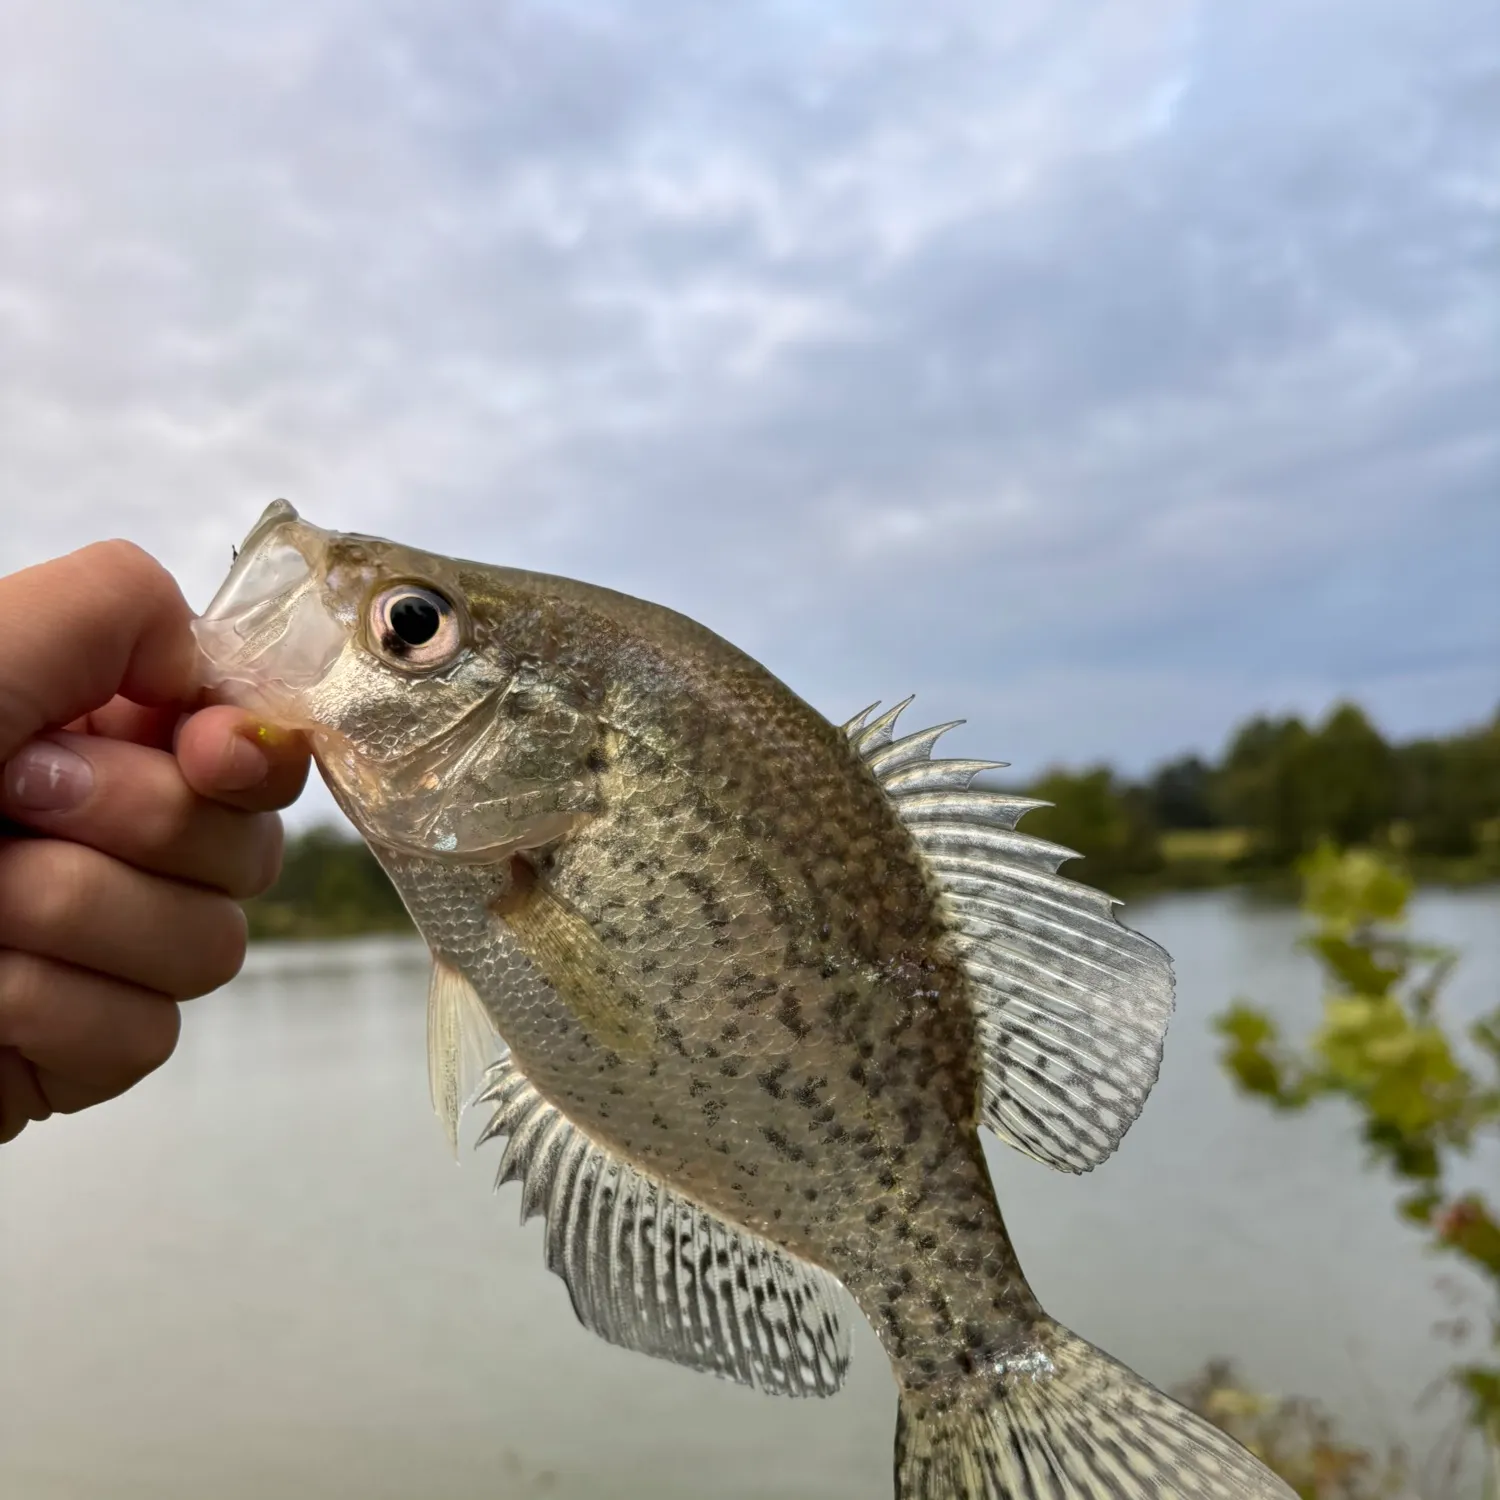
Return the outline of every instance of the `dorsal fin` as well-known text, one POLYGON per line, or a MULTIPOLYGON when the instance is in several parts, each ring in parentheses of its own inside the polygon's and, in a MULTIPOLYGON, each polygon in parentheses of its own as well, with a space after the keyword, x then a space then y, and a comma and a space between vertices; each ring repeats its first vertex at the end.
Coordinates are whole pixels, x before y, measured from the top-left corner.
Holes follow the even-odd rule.
POLYGON ((481 1098, 497 1107, 480 1140, 507 1136, 496 1185, 521 1180, 523 1222, 538 1213, 546 1215, 546 1265, 567 1284, 576 1314, 584 1326, 611 1343, 738 1381, 770 1393, 804 1396, 832 1394, 840 1387, 850 1359, 850 1339, 840 1315, 840 1286, 829 1274, 734 1226, 599 1145, 539 1093, 507 1052, 489 1071, 481 1098))
POLYGON ((974 775, 1004 763, 931 759, 934 744, 955 722, 894 739, 893 726, 909 699, 865 725, 876 704, 843 727, 853 747, 881 783, 920 849, 938 886, 957 952, 974 991, 983 1064, 980 1115, 999 1136, 1024 1153, 1064 1171, 1085 1172, 1107 1158, 1138 1116, 1159 1072, 1164 1036, 1174 1003, 1171 960, 1159 946, 1117 921, 1112 897, 1055 873, 1075 852, 1016 830, 1023 814, 1045 802, 971 787, 974 775))

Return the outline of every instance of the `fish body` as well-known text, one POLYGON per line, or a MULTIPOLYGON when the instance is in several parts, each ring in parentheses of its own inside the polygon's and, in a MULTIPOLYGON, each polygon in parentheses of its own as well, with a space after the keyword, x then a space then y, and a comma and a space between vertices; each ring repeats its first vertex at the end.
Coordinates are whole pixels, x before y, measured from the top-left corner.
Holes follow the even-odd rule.
POLYGON ((319 531, 280 502, 263 516, 199 627, 208 677, 219 694, 309 733, 325 780, 388 871, 434 955, 428 1045, 435 1103, 454 1139, 470 1059, 501 1050, 482 1081, 491 1137, 506 1138, 499 1177, 522 1181, 522 1213, 546 1216, 548 1264, 566 1280, 581 1321, 610 1341, 783 1394, 831 1394, 848 1368, 847 1291, 883 1342, 900 1389, 896 1465, 898 1500, 1060 1496, 1285 1496, 1291 1492, 1232 1441, 1048 1318, 1030 1289, 1007 1234, 981 1149, 980 1124, 1060 1170, 1085 1171, 1112 1152, 1154 1083, 1172 999, 1169 960, 1117 921, 1107 899, 1055 873, 1066 852, 1015 829, 1031 801, 970 787, 985 762, 933 760, 938 729, 897 737, 895 710, 836 728, 744 652, 675 612, 582 583, 433 556, 380 540, 319 531))

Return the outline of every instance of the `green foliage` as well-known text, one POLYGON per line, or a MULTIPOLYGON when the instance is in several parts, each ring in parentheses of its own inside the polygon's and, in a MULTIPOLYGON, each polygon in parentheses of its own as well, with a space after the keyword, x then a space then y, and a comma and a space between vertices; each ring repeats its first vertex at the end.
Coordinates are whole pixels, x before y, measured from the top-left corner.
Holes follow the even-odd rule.
POLYGON ((1398 774, 1400 813, 1409 828, 1414 853, 1455 858, 1480 854, 1484 821, 1500 817, 1500 712, 1493 721, 1479 730, 1445 740, 1423 740, 1395 750, 1398 774))
POLYGON ((1489 1444, 1493 1462, 1500 1466, 1500 1225, 1480 1194, 1455 1192, 1450 1184, 1455 1162, 1484 1140, 1500 1143, 1500 1007, 1461 1032, 1450 1029, 1440 1011, 1440 994, 1457 956, 1448 950, 1414 941, 1403 931, 1411 881, 1385 858, 1369 851, 1343 852, 1325 843, 1301 864, 1304 910, 1312 926, 1302 944, 1317 956, 1329 983, 1318 1028, 1300 1049, 1286 1042, 1273 1018, 1241 999, 1214 1021, 1225 1042, 1221 1060, 1240 1088, 1282 1110, 1300 1110, 1319 1098, 1338 1097, 1353 1105, 1372 1161, 1407 1188, 1398 1207, 1404 1219, 1421 1229, 1434 1251, 1456 1257, 1484 1280, 1492 1305, 1488 1358, 1454 1368, 1453 1384, 1465 1397, 1469 1419, 1489 1444))
POLYGON ((1068 847, 1084 857, 1079 877, 1104 885, 1118 877, 1154 872, 1163 864, 1157 831, 1142 790, 1120 784, 1107 767, 1096 767, 1077 773, 1052 769, 1033 786, 1030 794, 1054 805, 1027 814, 1026 832, 1068 847))
POLYGON ((329 827, 317 827, 288 841, 280 879, 266 895, 245 904, 252 938, 329 938, 374 931, 399 931, 411 925, 399 897, 366 845, 329 827))
POLYGON ((1141 885, 1201 886, 1239 879, 1279 880, 1320 843, 1377 846, 1410 854, 1421 874, 1462 881, 1500 877, 1500 713, 1490 725, 1446 739, 1389 746, 1359 707, 1339 703, 1313 728, 1296 717, 1251 719, 1233 734, 1220 765, 1190 755, 1164 764, 1138 785, 1127 782, 1100 766, 1079 772, 1051 770, 1028 791, 1057 805, 1055 810, 1028 814, 1025 829, 1080 851, 1086 859, 1068 873, 1115 891, 1141 885), (1215 830, 1226 835, 1222 845, 1211 840, 1215 830))
POLYGON ((1219 784, 1219 804, 1227 819, 1255 830, 1263 857, 1275 862, 1289 862, 1327 838, 1344 845, 1369 841, 1392 821, 1398 807, 1398 776, 1395 755, 1359 708, 1340 703, 1317 730, 1310 730, 1297 718, 1251 721, 1236 734, 1228 750, 1219 784))
POLYGON ((1189 755, 1160 766, 1152 775, 1145 788, 1153 821, 1163 830, 1206 829, 1220 826, 1220 821, 1215 804, 1216 776, 1215 770, 1197 755, 1189 755))

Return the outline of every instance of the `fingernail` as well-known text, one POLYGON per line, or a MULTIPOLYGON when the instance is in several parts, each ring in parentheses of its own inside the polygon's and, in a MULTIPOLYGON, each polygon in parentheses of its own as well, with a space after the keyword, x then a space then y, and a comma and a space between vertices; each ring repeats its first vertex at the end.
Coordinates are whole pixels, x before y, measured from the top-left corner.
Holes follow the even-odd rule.
POLYGON ((253 733, 254 740, 264 751, 277 752, 287 747, 292 741, 294 737, 292 733, 272 725, 257 724, 253 733))
POLYGON ((54 742, 38 741, 24 747, 6 764, 4 782, 7 799, 13 807, 30 811, 65 811, 77 807, 88 797, 94 786, 94 770, 86 758, 54 742))
POLYGON ((231 737, 218 780, 223 789, 232 791, 247 790, 263 782, 269 774, 271 764, 260 748, 242 735, 236 734, 231 737))

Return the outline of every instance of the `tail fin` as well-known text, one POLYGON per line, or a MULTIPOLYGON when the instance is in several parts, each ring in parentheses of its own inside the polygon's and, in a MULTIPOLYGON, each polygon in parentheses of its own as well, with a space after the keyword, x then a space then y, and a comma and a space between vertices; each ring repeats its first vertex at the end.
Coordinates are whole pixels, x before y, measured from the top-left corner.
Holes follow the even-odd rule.
POLYGON ((1047 1355, 1034 1373, 1009 1376, 1003 1394, 991 1389, 992 1375, 942 1411, 929 1393, 902 1393, 896 1442, 896 1500, 1297 1500, 1294 1491, 1236 1442, 1105 1354, 1059 1326, 1052 1324, 1047 1355))

